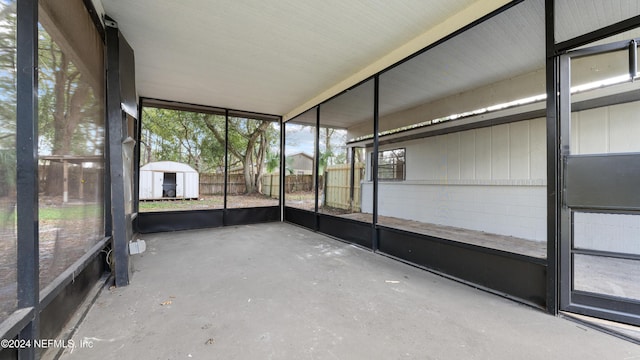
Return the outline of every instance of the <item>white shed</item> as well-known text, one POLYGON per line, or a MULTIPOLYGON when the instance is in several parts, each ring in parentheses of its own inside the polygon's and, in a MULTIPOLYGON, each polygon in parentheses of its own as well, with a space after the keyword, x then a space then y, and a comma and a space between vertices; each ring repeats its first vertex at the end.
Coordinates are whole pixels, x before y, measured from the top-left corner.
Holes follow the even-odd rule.
POLYGON ((183 163, 168 161, 150 162, 140 168, 139 199, 144 200, 170 199, 174 198, 179 199, 197 199, 199 196, 199 176, 198 172, 188 165, 183 163))

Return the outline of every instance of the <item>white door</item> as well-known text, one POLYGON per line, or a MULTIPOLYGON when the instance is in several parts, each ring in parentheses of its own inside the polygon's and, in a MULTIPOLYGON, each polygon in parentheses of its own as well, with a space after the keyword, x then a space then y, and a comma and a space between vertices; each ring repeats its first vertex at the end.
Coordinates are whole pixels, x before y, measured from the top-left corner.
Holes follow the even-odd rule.
POLYGON ((153 190, 152 194, 153 198, 157 199, 161 199, 162 198, 163 190, 163 185, 164 173, 162 172, 158 172, 154 171, 153 174, 153 182, 152 186, 153 190))
POLYGON ((184 192, 184 187, 185 181, 184 176, 185 178, 185 173, 176 173, 176 197, 179 198, 183 198, 185 193, 184 192))
POLYGON ((151 171, 140 171, 139 192, 139 198, 142 200, 149 199, 153 198, 153 180, 151 171))
POLYGON ((632 40, 576 50, 562 56, 560 64, 561 73, 560 122, 562 198, 561 216, 560 265, 561 283, 560 304, 561 310, 640 326, 640 193, 637 188, 640 183, 640 126, 637 115, 640 111, 640 83, 637 79, 637 42, 632 40), (600 85, 589 93, 590 101, 581 103, 579 95, 571 96, 572 86, 593 85, 595 80, 608 81, 615 78, 620 84, 606 86, 600 85), (594 75, 594 68, 606 70, 594 75), (623 98, 627 101, 610 101, 623 98))
POLYGON ((187 198, 198 198, 199 194, 199 190, 198 173, 185 173, 185 195, 183 195, 187 198))

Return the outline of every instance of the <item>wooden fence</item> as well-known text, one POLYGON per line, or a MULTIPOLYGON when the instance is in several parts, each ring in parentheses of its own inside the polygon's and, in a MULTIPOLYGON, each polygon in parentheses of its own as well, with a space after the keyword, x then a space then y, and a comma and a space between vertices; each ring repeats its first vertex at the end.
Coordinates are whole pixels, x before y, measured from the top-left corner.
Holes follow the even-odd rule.
MULTIPOLYGON (((310 192, 314 191, 313 182, 313 175, 285 175, 285 193, 304 192, 310 192)), ((263 194, 276 197, 279 191, 280 174, 268 174, 262 176, 262 184, 263 194)), ((323 176, 320 176, 320 184, 322 185, 323 176)), ((319 189, 323 189, 321 185, 319 189)))
MULTIPOLYGON (((324 175, 319 176, 319 189, 325 206, 354 211, 361 211, 361 190, 360 183, 364 176, 364 164, 360 163, 355 165, 353 196, 353 204, 351 200, 351 168, 349 164, 328 166, 324 175)), ((200 174, 200 195, 219 195, 223 193, 224 187, 224 174, 200 174)), ((313 192, 313 175, 286 175, 285 180, 285 193, 302 192, 313 192)), ((262 194, 275 198, 279 198, 280 186, 280 174, 264 174, 261 179, 262 187, 262 194)), ((244 193, 246 189, 243 174, 229 174, 228 191, 231 195, 244 193)))
POLYGON ((328 166, 325 172, 325 190, 323 196, 325 206, 353 211, 357 212, 361 211, 361 198, 360 183, 364 176, 364 164, 355 164, 353 195, 353 202, 351 202, 351 167, 349 164, 328 166))
POLYGON ((279 198, 280 186, 280 174, 265 174, 262 178, 262 194, 274 198, 279 198))
MULTIPOLYGON (((222 195, 224 192, 224 174, 208 173, 201 173, 199 176, 199 190, 201 196, 212 195, 222 195)), ((246 188, 243 174, 229 174, 228 189, 228 194, 241 194, 246 192, 246 188)))

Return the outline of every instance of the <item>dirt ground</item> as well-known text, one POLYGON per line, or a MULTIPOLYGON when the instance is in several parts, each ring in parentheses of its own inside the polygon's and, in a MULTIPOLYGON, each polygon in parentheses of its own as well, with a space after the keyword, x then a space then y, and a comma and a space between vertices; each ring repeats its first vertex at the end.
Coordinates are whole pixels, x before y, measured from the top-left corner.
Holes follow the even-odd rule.
POLYGON ((0 200, 0 292, 0 322, 16 308, 17 304, 16 298, 17 294, 16 282, 17 278, 16 260, 17 256, 16 245, 16 231, 14 211, 15 211, 15 200, 5 197, 1 197, 0 200))
MULTIPOLYGON (((219 209, 224 207, 224 199, 222 195, 217 196, 207 196, 194 200, 170 200, 144 201, 140 202, 140 212, 171 211, 184 210, 219 209)), ((237 195, 227 195, 227 208, 246 208, 272 206, 278 206, 279 202, 278 198, 273 198, 259 194, 241 194, 237 195)))
MULTIPOLYGON (((298 192, 285 193, 285 204, 290 207, 312 211, 316 210, 315 209, 315 196, 313 192, 305 192, 302 191, 298 192)), ((323 194, 321 191, 318 198, 320 202, 319 207, 319 213, 334 215, 339 216, 347 214, 351 214, 353 211, 337 208, 325 206, 322 205, 323 194)))

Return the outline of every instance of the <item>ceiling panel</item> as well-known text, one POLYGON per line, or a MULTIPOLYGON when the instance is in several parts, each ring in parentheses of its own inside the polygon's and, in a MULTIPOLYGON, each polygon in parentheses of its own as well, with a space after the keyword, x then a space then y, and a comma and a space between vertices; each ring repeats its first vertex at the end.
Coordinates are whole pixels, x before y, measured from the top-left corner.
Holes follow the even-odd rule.
POLYGON ((356 124, 366 121, 372 124, 373 119, 374 101, 374 80, 372 79, 333 98, 320 106, 320 122, 323 127, 344 128, 348 128, 356 124))
MULTIPOLYGON (((106 13, 114 19, 135 51, 137 88, 140 96, 281 115, 285 114, 458 13, 483 0, 406 0, 402 1, 284 0, 259 1, 149 0, 101 0, 106 13)), ((406 109, 542 68, 544 64, 544 0, 526 0, 499 15, 403 64, 384 73, 381 79, 381 115, 406 109)), ((557 40, 563 40, 636 15, 640 12, 640 0, 556 0, 557 40)), ((343 121, 339 120, 339 100, 334 101, 331 117, 336 126, 352 124, 369 99, 364 96, 362 106, 355 105, 344 109, 343 121)))
MULTIPOLYGON (((417 106, 426 103, 543 68, 545 64, 544 11, 544 0, 527 0, 442 44, 388 71, 381 76, 381 116, 417 106)), ((462 113, 471 109, 461 109, 462 113)), ((508 101, 517 99, 504 99, 508 101)))
POLYGON ((640 15, 640 1, 635 0, 555 0, 555 10, 556 28, 555 30, 556 42, 561 42, 630 18, 635 16, 640 15))
POLYGON ((172 0, 101 0, 105 13, 116 21, 120 29, 135 51, 137 88, 140 96, 277 114, 283 114, 334 85, 472 4, 475 0, 406 0, 402 1, 284 0, 261 1, 257 0, 236 1, 172 0))

